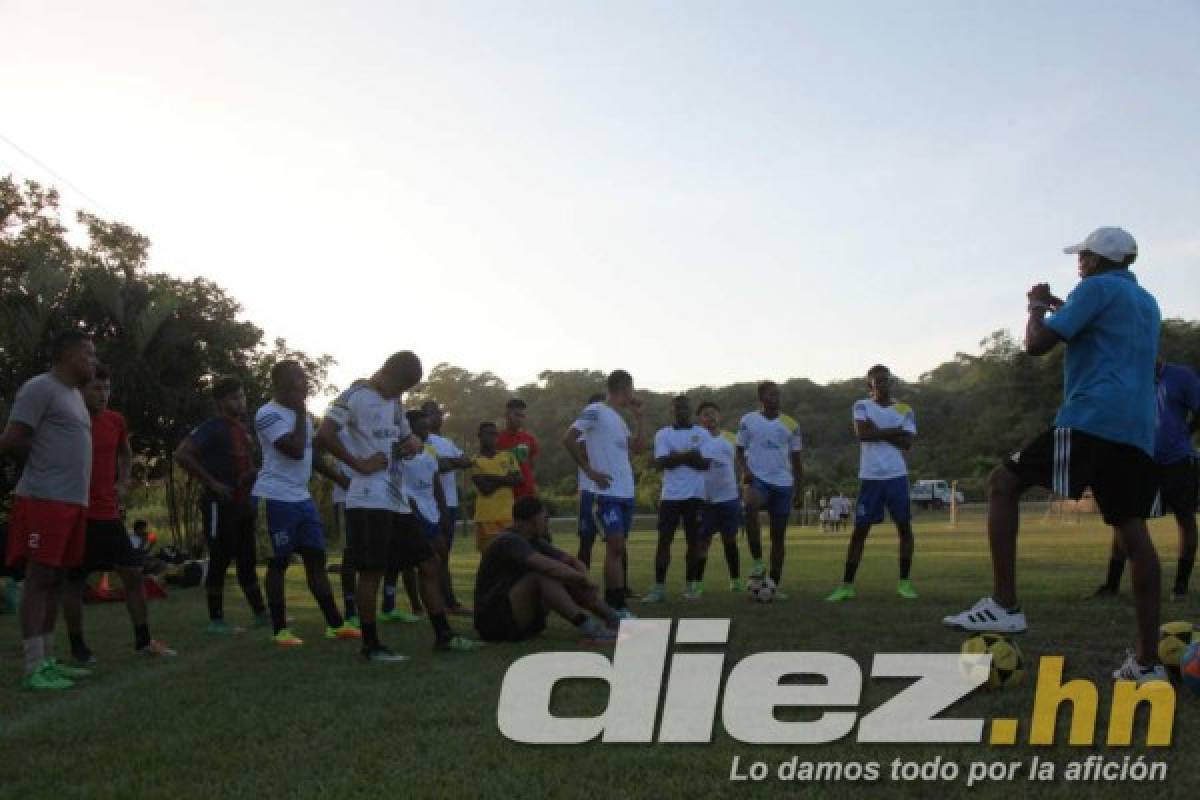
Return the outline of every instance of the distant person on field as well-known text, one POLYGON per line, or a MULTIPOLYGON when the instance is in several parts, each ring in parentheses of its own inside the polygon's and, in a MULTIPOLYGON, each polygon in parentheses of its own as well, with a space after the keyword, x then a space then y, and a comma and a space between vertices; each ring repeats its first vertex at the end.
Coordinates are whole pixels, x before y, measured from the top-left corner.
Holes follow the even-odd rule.
POLYGON ((826 602, 841 602, 855 598, 854 580, 863 554, 865 542, 872 525, 883 522, 885 509, 895 525, 899 538, 899 579, 896 593, 903 599, 918 599, 910 578, 914 547, 907 467, 902 453, 910 449, 917 433, 913 409, 906 404, 894 401, 891 395, 892 375, 886 366, 876 364, 866 375, 868 398, 854 402, 852 414, 855 433, 860 442, 860 484, 855 524, 848 547, 842 584, 826 597, 826 602))
POLYGON ((1029 315, 1024 348, 1032 355, 1045 355, 1061 342, 1066 343, 1064 399, 1052 428, 1009 457, 989 475, 988 529, 994 578, 993 593, 962 613, 944 618, 945 625, 965 630, 1014 633, 1026 630, 1026 619, 1017 599, 1015 568, 1020 495, 1031 486, 1043 486, 1066 498, 1078 499, 1090 486, 1106 523, 1115 526, 1124 549, 1132 562, 1138 635, 1136 647, 1114 674, 1114 679, 1143 682, 1168 680, 1157 653, 1160 600, 1160 564, 1144 520, 1153 513, 1159 485, 1154 461, 1156 404, 1155 361, 1161 318, 1156 300, 1140 286, 1129 268, 1138 254, 1133 236, 1118 227, 1093 230, 1083 243, 1064 249, 1078 255, 1080 281, 1065 302, 1054 296, 1047 284, 1037 284, 1027 293, 1029 315))
MULTIPOLYGON (((582 468, 577 467, 577 482, 579 494, 577 529, 579 540, 578 559, 590 569, 592 551, 599 528, 596 515, 596 488, 582 468)), ((587 405, 602 402, 605 396, 602 392, 589 397, 587 405)), ((586 441, 581 437, 577 443, 586 460, 586 441)))
POLYGON ((445 599, 448 612, 454 614, 470 613, 468 609, 460 603, 454 592, 449 565, 457 524, 460 517, 458 477, 457 472, 471 467, 472 462, 454 442, 441 434, 444 415, 442 407, 436 401, 427 401, 421 407, 429 420, 430 428, 428 442, 437 453, 443 494, 446 503, 444 515, 440 523, 441 533, 445 540, 446 556, 442 562, 442 581, 447 593, 445 599))
POLYGON ((703 581, 704 567, 712 538, 716 534, 720 535, 730 580, 730 590, 735 593, 745 591, 745 580, 740 577, 740 558, 737 542, 737 536, 742 517, 739 493, 740 479, 737 471, 736 442, 734 435, 720 428, 721 419, 719 406, 714 401, 703 401, 697 409, 697 420, 711 437, 702 445, 701 454, 709 464, 704 473, 705 501, 702 516, 702 534, 697 556, 700 561, 699 580, 703 581))
POLYGON ((526 402, 520 398, 512 398, 506 403, 504 428, 498 432, 496 445, 497 449, 511 452, 519 466, 522 477, 522 483, 514 488, 514 495, 517 499, 528 496, 536 496, 537 488, 534 475, 535 463, 539 453, 537 438, 525 429, 527 408, 526 402))
POLYGON ((474 512, 477 548, 480 553, 485 552, 490 543, 512 524, 512 510, 515 489, 522 484, 523 478, 516 458, 511 451, 497 449, 498 432, 494 422, 486 421, 478 426, 479 454, 474 460, 470 476, 477 493, 474 512))

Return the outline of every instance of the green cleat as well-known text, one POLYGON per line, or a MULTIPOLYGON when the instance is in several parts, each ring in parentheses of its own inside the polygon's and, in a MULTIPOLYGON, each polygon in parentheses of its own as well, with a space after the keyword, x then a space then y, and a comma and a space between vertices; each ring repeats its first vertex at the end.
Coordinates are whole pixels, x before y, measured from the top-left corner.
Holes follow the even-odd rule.
POLYGON ((93 676, 93 671, 89 669, 67 665, 60 662, 55 658, 47 658, 43 665, 48 665, 51 670, 60 677, 72 681, 93 676))
POLYGON ((295 648, 303 645, 303 640, 294 634, 289 629, 285 628, 272 636, 272 640, 274 644, 281 648, 295 648))
POLYGON ((380 621, 391 623, 399 622, 411 624, 421 622, 424 615, 419 615, 404 611, 398 608, 388 612, 380 612, 379 617, 380 621))
POLYGON ((361 623, 360 618, 356 615, 345 618, 345 626, 353 628, 361 631, 361 623))
POLYGON ((701 600, 703 593, 703 583, 699 581, 689 582, 683 595, 683 599, 690 601, 701 600))
POLYGON ((359 640, 363 637, 360 629, 344 624, 338 628, 327 626, 324 635, 327 640, 359 640))
POLYGON ((660 584, 655 584, 650 591, 641 597, 640 602, 649 604, 662 603, 666 602, 665 588, 660 584))
POLYGON ((760 560, 754 560, 750 575, 750 579, 761 578, 766 575, 766 568, 764 562, 760 560))
POLYGON ((486 646, 486 643, 478 641, 457 634, 445 639, 440 639, 435 642, 435 650, 446 651, 468 652, 480 649, 486 646))
POLYGON ((246 630, 238 626, 231 625, 222 619, 216 619, 209 622, 206 632, 211 635, 220 636, 230 636, 243 633, 246 630))
POLYGON ((72 688, 74 683, 61 675, 55 670, 53 661, 48 659, 35 670, 23 678, 21 688, 28 690, 63 690, 72 688))
POLYGON ((913 588, 911 580, 907 579, 902 579, 898 582, 897 589, 897 593, 901 598, 911 600, 918 599, 919 596, 913 588))
POLYGON ((825 598, 825 602, 834 603, 839 603, 856 598, 856 592, 852 584, 842 584, 825 598))
POLYGON ((742 578, 737 578, 735 579, 731 579, 729 587, 731 592, 736 593, 741 593, 746 591, 747 581, 742 578))

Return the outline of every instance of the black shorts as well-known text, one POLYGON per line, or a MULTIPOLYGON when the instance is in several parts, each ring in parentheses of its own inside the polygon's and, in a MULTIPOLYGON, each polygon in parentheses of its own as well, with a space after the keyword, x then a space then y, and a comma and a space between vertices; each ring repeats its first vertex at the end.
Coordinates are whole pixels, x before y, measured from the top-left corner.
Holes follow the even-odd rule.
POLYGON ((344 560, 350 560, 355 569, 370 572, 381 572, 391 569, 405 569, 419 565, 433 556, 432 547, 420 528, 414 515, 379 509, 367 509, 347 508, 345 514, 348 558, 344 554, 344 560))
POLYGON ((545 630, 547 616, 544 608, 539 610, 533 621, 525 627, 520 626, 514 616, 508 594, 512 586, 498 587, 482 602, 475 602, 474 625, 481 638, 485 641, 496 642, 519 642, 535 637, 545 630))
POLYGON ((1163 511, 1183 516, 1196 514, 1200 502, 1200 470, 1194 457, 1188 457, 1172 464, 1158 465, 1158 475, 1163 511))
POLYGON ((256 508, 252 505, 224 504, 211 500, 201 504, 201 509, 206 541, 211 562, 224 560, 255 563, 257 558, 256 539, 256 508))
POLYGON ((1042 486, 1061 496, 1079 500, 1086 488, 1091 488, 1105 522, 1111 525, 1132 519, 1144 519, 1154 515, 1159 486, 1155 464, 1148 454, 1134 446, 1115 442, 1067 428, 1054 428, 1036 437, 1026 446, 1006 459, 1005 466, 1028 485, 1042 486))
POLYGON ((15 580, 20 581, 24 579, 24 570, 22 566, 8 566, 6 559, 1 555, 7 552, 8 527, 8 520, 0 521, 0 577, 10 577, 15 580))
POLYGON ((142 552, 135 548, 132 543, 123 522, 118 520, 88 520, 86 525, 84 558, 80 566, 69 570, 70 577, 77 580, 84 578, 92 572, 126 568, 141 569, 144 559, 142 552))
POLYGON ((684 500, 661 500, 658 511, 658 531, 661 538, 673 539, 677 527, 682 523, 686 539, 689 543, 699 539, 703 531, 702 517, 704 504, 703 500, 699 498, 691 498, 684 500))

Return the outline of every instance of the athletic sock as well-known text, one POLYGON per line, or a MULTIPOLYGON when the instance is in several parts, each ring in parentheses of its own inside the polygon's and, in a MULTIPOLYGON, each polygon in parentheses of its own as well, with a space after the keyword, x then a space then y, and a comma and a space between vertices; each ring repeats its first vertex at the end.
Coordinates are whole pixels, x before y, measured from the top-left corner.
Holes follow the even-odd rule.
POLYGON ((286 616, 286 604, 280 604, 270 603, 269 608, 273 630, 277 634, 287 627, 286 616))
POLYGON ((843 576, 843 584, 851 584, 854 582, 857 570, 860 562, 848 560, 845 564, 843 576))
POLYGON ((449 639, 453 636, 453 632, 450 626, 445 613, 429 614, 430 621, 433 627, 437 641, 442 641, 449 639))
POLYGON ((365 650, 370 650, 380 646, 377 629, 377 624, 374 622, 368 623, 364 622, 361 624, 362 642, 362 648, 365 650))
POLYGON ((1188 590, 1188 586, 1194 563, 1194 558, 1192 559, 1179 559, 1177 563, 1177 568, 1174 589, 1174 594, 1186 594, 1188 590))
POLYGON ((322 612, 329 627, 336 628, 342 627, 344 621, 335 603, 332 593, 314 596, 322 612))
POLYGON ((615 589, 605 589, 605 603, 615 610, 621 610, 627 608, 624 587, 615 589))
POLYGON ((912 563, 912 558, 901 559, 899 563, 900 575, 900 580, 905 580, 909 579, 912 563))
POLYGON ((354 617, 358 616, 357 611, 354 592, 345 592, 343 595, 343 605, 346 617, 354 617))
POLYGON ((135 650, 140 650, 146 647, 151 641, 148 625, 134 625, 135 643, 135 650))
POLYGON ((223 593, 217 592, 211 592, 207 594, 207 603, 209 618, 213 621, 218 621, 223 619, 223 593))
POLYGON ((730 578, 735 580, 739 578, 740 572, 740 556, 736 540, 723 540, 723 546, 725 559, 729 570, 730 578))
POLYGON ((589 618, 587 614, 581 611, 570 619, 571 623, 577 627, 581 627, 585 625, 589 618))
POLYGON ((23 640, 25 674, 31 674, 42 664, 46 657, 43 647, 43 637, 39 635, 23 640))
POLYGON ((1119 589, 1125 565, 1125 559, 1110 559, 1106 578, 1105 587, 1115 592, 1119 589))
POLYGON ((694 570, 694 580, 698 583, 702 581, 706 567, 707 559, 706 557, 696 558, 694 570))
POLYGON ((395 609, 396 601, 397 588, 395 584, 385 584, 383 588, 382 611, 385 613, 390 613, 395 609))
POLYGON ((655 582, 657 585, 661 585, 665 583, 666 576, 668 569, 668 565, 655 563, 655 582))

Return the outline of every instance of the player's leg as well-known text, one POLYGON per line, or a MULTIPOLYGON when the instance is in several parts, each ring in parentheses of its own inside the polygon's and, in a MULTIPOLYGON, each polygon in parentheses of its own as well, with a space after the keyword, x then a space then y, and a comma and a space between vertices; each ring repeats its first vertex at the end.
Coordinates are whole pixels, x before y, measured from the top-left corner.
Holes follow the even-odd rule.
POLYGON ((479 648, 480 643, 456 633, 449 624, 441 588, 441 569, 440 560, 432 548, 428 538, 421 529, 418 517, 414 514, 397 515, 397 529, 395 559, 404 571, 416 567, 420 598, 434 633, 434 648, 440 650, 469 651, 479 648))
POLYGON ((65 571, 61 597, 63 617, 67 630, 72 658, 78 664, 87 666, 96 663, 95 656, 85 642, 83 631, 83 597, 89 572, 84 566, 65 571))
POLYGON ((298 548, 305 570, 306 584, 326 622, 326 638, 347 639, 360 639, 358 630, 347 626, 335 601, 327 570, 327 553, 323 546, 316 546, 312 544, 306 544, 298 548))
POLYGON ((617 499, 601 497, 597 500, 600 521, 605 537, 605 553, 604 570, 606 603, 623 616, 630 615, 627 606, 625 588, 625 559, 627 539, 631 522, 631 513, 627 512, 622 501, 617 499))
POLYGON ((595 495, 588 491, 582 491, 580 495, 577 528, 579 543, 577 557, 590 570, 592 552, 597 531, 597 526, 595 514, 595 495))
POLYGON ((227 570, 232 560, 231 554, 220 536, 220 527, 225 521, 223 511, 216 502, 201 503, 201 513, 209 559, 204 581, 209 624, 207 629, 210 634, 225 635, 234 632, 234 628, 224 622, 223 604, 224 586, 227 570))
POLYGON ((898 537, 898 565, 899 575, 896 593, 903 599, 918 599, 918 595, 912 585, 911 578, 911 571, 915 546, 915 538, 912 525, 911 502, 907 475, 887 480, 885 503, 889 515, 896 526, 898 537))
POLYGON ((273 633, 272 640, 278 646, 287 648, 302 645, 303 641, 288 629, 286 594, 286 573, 296 546, 295 540, 301 516, 300 505, 266 498, 264 505, 272 548, 272 556, 268 561, 265 579, 265 588, 273 633))
POLYGON ((1179 544, 1172 598, 1178 600, 1187 596, 1190 575, 1194 565, 1197 548, 1197 527, 1196 516, 1200 491, 1197 472, 1197 461, 1190 457, 1183 461, 1159 467, 1161 498, 1166 509, 1174 515, 1177 524, 1179 544))
POLYGON ((751 579, 765 575, 765 567, 763 559, 762 537, 759 513, 765 501, 764 486, 761 490, 759 482, 754 481, 745 487, 745 517, 744 521, 748 546, 753 562, 750 574, 751 579))
POLYGON ((1188 513, 1175 513, 1179 535, 1179 552, 1172 594, 1174 599, 1181 599, 1187 595, 1189 582, 1196 556, 1198 536, 1197 524, 1195 511, 1188 513))
POLYGON ((461 603, 455 593, 453 586, 453 579, 450 567, 450 560, 453 550, 454 536, 458 518, 458 508, 452 506, 446 508, 442 518, 439 522, 439 533, 434 549, 438 553, 442 572, 441 578, 443 594, 446 607, 450 613, 469 617, 473 612, 461 603))
POLYGON ((356 597, 358 585, 358 576, 355 564, 355 555, 349 541, 349 536, 346 518, 346 509, 344 503, 335 503, 333 506, 335 531, 343 541, 342 559, 339 575, 339 580, 343 603, 343 610, 346 623, 357 627, 360 623, 356 597))
POLYGON ((418 570, 414 568, 401 570, 400 578, 406 594, 413 617, 418 617, 423 614, 425 610, 421 592, 420 576, 418 570))
MULTIPOLYGON (((640 599, 645 603, 665 603, 665 582, 669 567, 674 536, 682 515, 682 505, 679 501, 662 500, 659 505, 657 523, 657 539, 655 555, 655 575, 653 587, 640 599)), ((685 579, 691 581, 690 573, 685 579)))
POLYGON ((355 605, 358 612, 363 652, 382 646, 379 639, 377 601, 381 583, 385 578, 385 574, 391 566, 395 522, 393 513, 382 509, 348 508, 346 512, 347 541, 354 559, 352 563, 356 577, 355 605))
POLYGON ((1115 527, 1130 561, 1137 623, 1137 658, 1140 664, 1148 667, 1158 662, 1157 648, 1160 608, 1161 575, 1158 556, 1144 520, 1140 519, 1127 519, 1117 523, 1115 527))
MULTIPOLYGON (((770 553, 770 576, 778 587, 781 583, 786 554, 786 533, 791 512, 792 496, 792 487, 773 487, 768 497, 768 512, 771 542, 770 553)), ((776 599, 787 599, 783 593, 776 592, 776 599)))
POLYGON ((710 513, 709 532, 710 541, 714 532, 720 534, 726 564, 729 574, 731 592, 745 591, 745 582, 740 575, 740 556, 737 539, 741 516, 741 507, 739 502, 735 500, 727 503, 710 505, 707 509, 710 513))
POLYGON ((873 525, 883 520, 884 504, 882 481, 864 480, 860 482, 854 528, 849 539, 842 583, 826 598, 826 602, 841 602, 855 598, 856 594, 853 584, 863 555, 866 540, 873 525))
POLYGON ((703 520, 703 502, 695 498, 684 501, 682 509, 682 521, 687 548, 688 588, 684 598, 691 600, 699 599, 703 593, 703 582, 711 537, 706 535, 703 520))
POLYGON ((219 533, 224 542, 223 548, 227 553, 231 553, 236 563, 236 575, 239 585, 259 627, 265 627, 270 621, 265 604, 257 573, 257 552, 254 514, 247 509, 242 508, 237 518, 233 519, 229 527, 219 533))
POLYGON ((1019 529, 1019 500, 1025 489, 1025 485, 1018 475, 1003 465, 993 469, 988 479, 988 508, 987 517, 988 537, 993 569, 993 587, 992 598, 1005 609, 1012 611, 1018 609, 1016 582, 1016 546, 1019 529))

